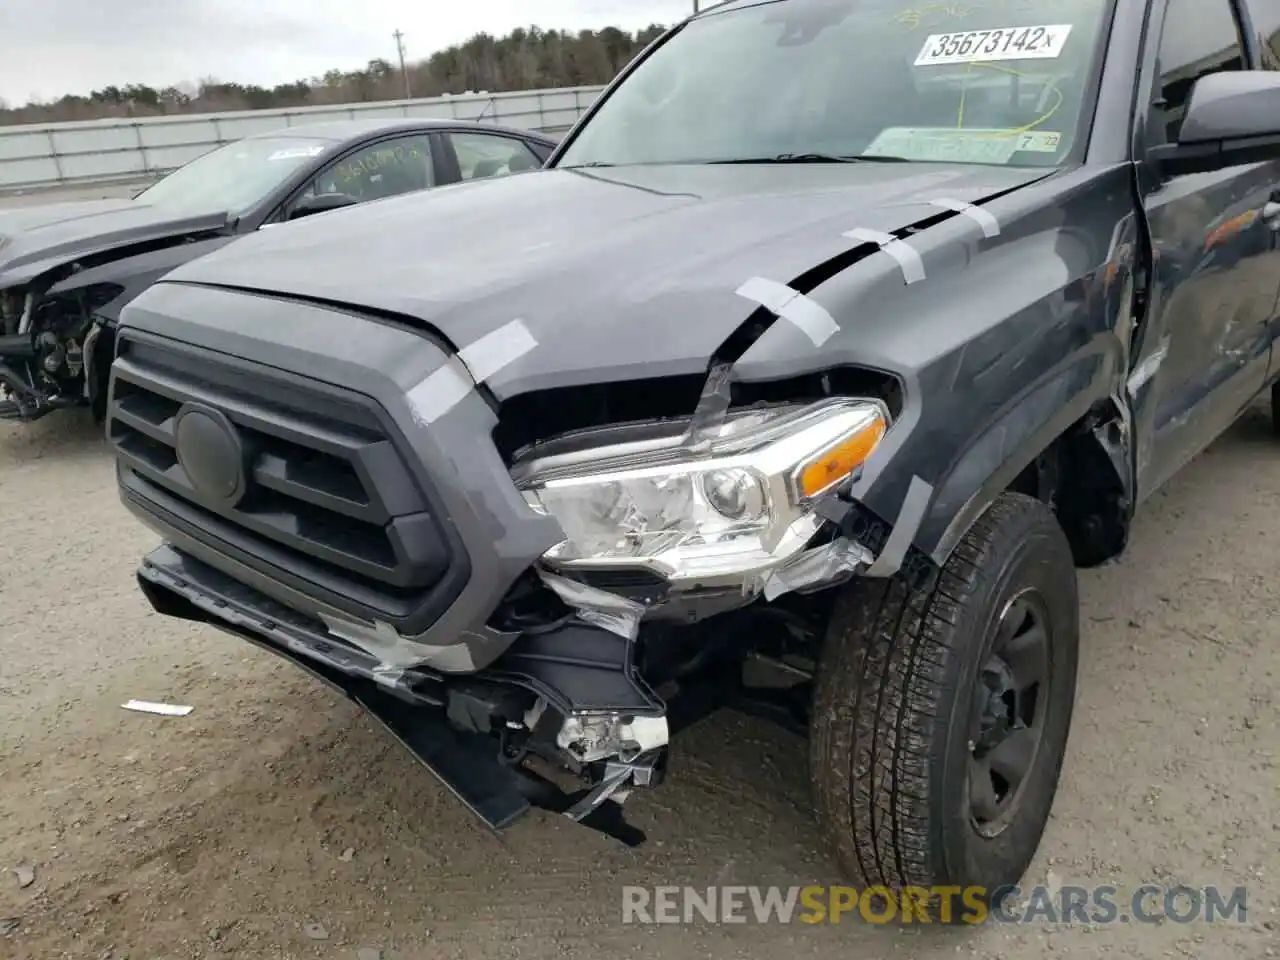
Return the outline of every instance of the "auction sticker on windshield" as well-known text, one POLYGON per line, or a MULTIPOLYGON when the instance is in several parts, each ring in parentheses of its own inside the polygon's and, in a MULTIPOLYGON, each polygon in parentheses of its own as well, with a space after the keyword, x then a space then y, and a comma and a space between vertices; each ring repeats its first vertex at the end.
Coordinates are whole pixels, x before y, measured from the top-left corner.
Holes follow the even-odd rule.
POLYGON ((278 150, 274 152, 268 157, 268 161, 276 161, 290 159, 294 159, 309 158, 317 156, 323 152, 325 148, 321 145, 314 146, 296 147, 278 150))
POLYGON ((1008 164, 1014 154, 1025 151, 1035 154, 1054 154, 1062 144, 1062 134, 1055 131, 1002 131, 998 129, 957 129, 953 127, 887 127, 863 151, 863 156, 901 156, 909 160, 932 161, 936 163, 971 164, 1008 164))
POLYGON ((1072 28, 1069 24, 1012 27, 934 34, 927 38, 914 63, 918 66, 975 62, 1032 59, 1052 59, 1060 57, 1072 28))
POLYGON ((1061 133, 1050 131, 1015 131, 995 129, 917 128, 892 127, 884 129, 862 153, 867 156, 895 156, 917 161, 1006 164, 1018 152, 1052 153, 1058 151, 1062 138, 1061 133))

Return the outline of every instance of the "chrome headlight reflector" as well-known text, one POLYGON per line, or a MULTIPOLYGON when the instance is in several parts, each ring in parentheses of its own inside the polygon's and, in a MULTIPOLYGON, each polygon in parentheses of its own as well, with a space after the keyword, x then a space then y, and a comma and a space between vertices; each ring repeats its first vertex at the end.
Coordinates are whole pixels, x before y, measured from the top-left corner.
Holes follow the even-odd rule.
POLYGON ((835 399, 812 404, 729 414, 706 448, 695 452, 681 443, 682 436, 598 445, 581 451, 537 457, 517 465, 514 475, 530 506, 557 519, 566 537, 545 558, 560 568, 636 568, 650 570, 673 582, 709 584, 769 571, 801 550, 823 524, 812 510, 813 500, 842 482, 866 460, 888 429, 887 410, 877 400, 835 399))

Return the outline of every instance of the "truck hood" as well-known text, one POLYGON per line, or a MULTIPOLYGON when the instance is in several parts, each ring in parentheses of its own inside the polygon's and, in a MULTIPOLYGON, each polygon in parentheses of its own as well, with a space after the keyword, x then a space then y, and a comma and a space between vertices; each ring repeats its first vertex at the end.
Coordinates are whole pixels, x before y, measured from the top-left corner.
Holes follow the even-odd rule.
POLYGON ((179 214, 127 199, 103 200, 56 204, 0 211, 0 288, 23 283, 53 268, 87 256, 164 239, 217 230, 226 226, 228 217, 223 211, 200 215, 179 214))
POLYGON ((710 356, 756 307, 735 292, 754 276, 786 283, 859 244, 842 235, 856 227, 889 233, 943 212, 934 200, 974 202, 1044 178, 1050 171, 933 164, 830 164, 826 165, 684 165, 542 171, 489 181, 455 185, 342 210, 259 231, 170 273, 165 282, 199 283, 286 295, 414 319, 459 349, 518 318, 540 346, 488 381, 497 396, 556 386, 704 371, 710 356))

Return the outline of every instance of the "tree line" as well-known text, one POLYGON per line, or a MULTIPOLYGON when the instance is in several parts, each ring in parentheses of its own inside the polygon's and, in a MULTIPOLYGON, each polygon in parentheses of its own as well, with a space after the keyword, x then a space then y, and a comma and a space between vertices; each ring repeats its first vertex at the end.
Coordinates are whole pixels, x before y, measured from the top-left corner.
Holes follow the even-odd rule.
MULTIPOLYGON (((411 95, 419 98, 472 91, 497 92, 606 83, 666 28, 656 24, 634 33, 611 27, 574 33, 533 27, 516 29, 502 38, 482 33, 406 67, 411 95)), ((270 87, 221 81, 212 77, 162 88, 139 84, 103 87, 86 95, 68 94, 52 101, 10 107, 0 101, 0 125, 137 116, 151 116, 279 108, 398 99, 405 95, 405 75, 386 59, 373 59, 361 71, 330 70, 322 76, 270 87)))

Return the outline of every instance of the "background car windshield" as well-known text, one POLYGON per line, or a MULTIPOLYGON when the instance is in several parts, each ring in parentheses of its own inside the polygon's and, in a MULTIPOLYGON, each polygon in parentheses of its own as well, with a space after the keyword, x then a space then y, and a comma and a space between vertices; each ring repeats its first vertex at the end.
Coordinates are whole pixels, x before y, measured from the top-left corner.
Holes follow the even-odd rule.
POLYGON ((326 140, 282 137, 278 138, 251 138, 232 143, 205 154, 172 173, 137 196, 138 201, 190 213, 227 211, 238 215, 261 201, 302 165, 310 166, 330 145, 326 140))
POLYGON ((726 161, 808 154, 888 156, 912 160, 1049 166, 1061 162, 1072 146, 1097 55, 1100 33, 1110 14, 1112 0, 782 0, 778 2, 737 5, 692 21, 637 67, 581 131, 556 166, 726 161))

